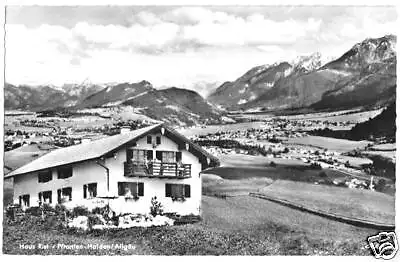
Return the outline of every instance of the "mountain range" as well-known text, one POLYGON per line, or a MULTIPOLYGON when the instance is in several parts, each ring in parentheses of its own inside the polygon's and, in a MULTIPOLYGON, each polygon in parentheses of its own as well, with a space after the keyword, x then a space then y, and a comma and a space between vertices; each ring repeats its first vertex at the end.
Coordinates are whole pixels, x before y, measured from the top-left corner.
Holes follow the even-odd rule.
POLYGON ((209 94, 205 99, 195 91, 174 87, 159 89, 154 88, 150 82, 144 80, 137 83, 111 83, 102 85, 85 82, 78 84, 66 84, 60 87, 49 85, 34 86, 5 84, 5 109, 17 109, 34 111, 53 110, 59 108, 65 108, 75 110, 86 108, 105 107, 117 107, 132 106, 139 112, 151 118, 177 124, 185 124, 208 123, 221 121, 225 112, 234 110, 253 111, 307 108, 314 110, 329 110, 344 109, 365 106, 385 106, 395 101, 396 89, 396 56, 395 47, 397 38, 391 34, 380 38, 370 38, 358 43, 340 57, 326 63, 319 53, 299 57, 293 61, 282 62, 254 67, 234 81, 227 81, 215 89, 215 84, 201 83, 195 86, 203 94, 209 94))
POLYGON ((317 53, 307 56, 300 57, 297 61, 276 63, 271 65, 258 66, 251 69, 233 82, 225 82, 213 93, 206 98, 211 102, 228 110, 260 111, 265 110, 288 109, 310 107, 314 109, 338 109, 372 105, 386 105, 394 100, 396 85, 396 54, 395 50, 396 36, 388 35, 380 38, 369 38, 355 45, 347 52, 337 59, 324 64, 321 59, 321 55, 317 53))
POLYGON ((63 109, 77 110, 87 108, 99 108, 133 106, 136 111, 153 119, 164 121, 168 123, 184 125, 189 124, 214 123, 221 122, 221 112, 214 106, 208 102, 195 91, 173 87, 162 89, 155 89, 149 81, 143 81, 136 83, 124 83, 102 86, 89 84, 83 85, 65 85, 61 88, 49 86, 40 86, 36 87, 24 86, 15 86, 10 84, 6 84, 5 89, 5 109, 17 109, 35 111, 39 111, 63 109))

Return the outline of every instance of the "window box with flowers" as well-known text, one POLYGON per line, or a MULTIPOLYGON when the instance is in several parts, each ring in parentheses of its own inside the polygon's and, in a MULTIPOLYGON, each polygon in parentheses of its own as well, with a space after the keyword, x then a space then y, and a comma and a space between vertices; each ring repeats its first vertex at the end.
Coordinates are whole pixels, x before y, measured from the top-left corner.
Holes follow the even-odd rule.
POLYGON ((172 197, 172 201, 182 202, 186 201, 185 197, 172 197))

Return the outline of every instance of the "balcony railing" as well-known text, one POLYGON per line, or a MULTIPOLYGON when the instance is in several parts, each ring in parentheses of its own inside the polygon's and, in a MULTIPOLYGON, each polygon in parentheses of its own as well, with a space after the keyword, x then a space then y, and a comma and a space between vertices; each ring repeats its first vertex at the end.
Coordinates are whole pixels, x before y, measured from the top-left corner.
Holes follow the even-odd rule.
POLYGON ((191 177, 191 164, 184 164, 161 162, 154 162, 150 163, 140 162, 135 161, 133 162, 124 162, 124 175, 130 177, 134 176, 135 177, 149 177, 170 178, 186 178, 191 177))

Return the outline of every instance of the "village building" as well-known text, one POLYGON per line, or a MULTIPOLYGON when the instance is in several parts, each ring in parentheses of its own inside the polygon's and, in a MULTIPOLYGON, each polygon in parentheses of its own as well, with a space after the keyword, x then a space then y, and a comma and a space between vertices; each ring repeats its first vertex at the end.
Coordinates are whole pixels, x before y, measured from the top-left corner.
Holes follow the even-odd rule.
POLYGON ((55 150, 7 174, 4 178, 13 178, 14 198, 14 204, 20 204, 23 209, 45 203, 54 206, 61 203, 70 208, 77 206, 85 206, 91 209, 102 204, 107 203, 116 214, 131 213, 150 213, 151 198, 155 197, 164 206, 164 212, 176 213, 182 215, 200 215, 202 190, 201 185, 201 171, 209 167, 218 165, 219 161, 200 147, 164 124, 159 124, 131 131, 125 130, 120 134, 93 141, 55 150))

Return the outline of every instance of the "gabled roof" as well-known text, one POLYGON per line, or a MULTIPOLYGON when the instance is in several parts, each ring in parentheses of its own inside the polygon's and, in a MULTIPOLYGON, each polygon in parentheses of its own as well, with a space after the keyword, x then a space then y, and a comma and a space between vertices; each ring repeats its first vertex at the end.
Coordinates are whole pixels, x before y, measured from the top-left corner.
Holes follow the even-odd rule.
MULTIPOLYGON (((177 134, 176 132, 162 124, 158 124, 151 126, 120 134, 97 140, 90 142, 72 146, 55 150, 21 167, 11 172, 4 177, 7 178, 36 171, 47 169, 84 161, 100 158, 112 152, 114 152, 129 143, 137 140, 148 134, 159 130, 163 127, 171 133, 177 134)), ((194 144, 189 139, 179 134, 179 138, 182 142, 191 144, 191 148, 196 153, 201 155, 204 157, 209 158, 214 162, 219 162, 217 158, 208 153, 199 146, 194 144)))

